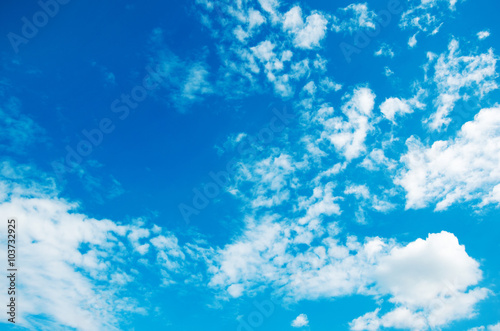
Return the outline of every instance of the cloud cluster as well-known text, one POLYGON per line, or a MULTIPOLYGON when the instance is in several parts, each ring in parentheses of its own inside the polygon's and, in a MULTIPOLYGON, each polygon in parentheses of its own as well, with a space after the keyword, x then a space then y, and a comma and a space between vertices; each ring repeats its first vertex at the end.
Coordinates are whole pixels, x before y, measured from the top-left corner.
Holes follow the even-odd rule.
MULTIPOLYGON (((125 225, 105 219, 98 220, 79 212, 79 205, 58 197, 58 192, 47 177, 40 172, 38 179, 31 179, 38 170, 4 163, 0 175, 0 185, 2 192, 0 199, 0 213, 16 218, 19 273, 18 300, 23 304, 18 324, 25 327, 42 330, 52 330, 69 327, 81 330, 91 330, 116 329, 123 324, 127 316, 135 314, 147 314, 149 304, 133 293, 139 285, 144 293, 152 292, 152 288, 144 285, 143 276, 158 274, 164 286, 176 283, 179 278, 189 282, 185 269, 185 261, 195 255, 190 265, 201 255, 196 245, 180 247, 175 236, 155 225, 147 227, 144 221, 138 219, 125 225)), ((6 256, 6 241, 5 237, 0 240, 0 252, 6 256)), ((7 302, 7 292, 1 292, 0 297, 7 302)))
POLYGON ((449 17, 449 13, 455 11, 457 0, 424 0, 420 1, 412 1, 406 11, 402 15, 400 23, 400 27, 404 29, 412 29, 433 35, 437 33, 445 20, 445 19, 449 17))
POLYGON ((430 146, 425 146, 417 137, 412 137, 407 140, 408 152, 401 157, 405 167, 396 182, 406 189, 406 208, 422 208, 431 203, 436 203, 436 210, 444 210, 454 203, 472 200, 478 202, 478 206, 483 206, 489 204, 498 204, 500 200, 500 173, 498 169, 500 162, 500 109, 496 107, 481 110, 472 121, 465 123, 455 138, 451 138, 446 141, 436 141, 430 146))
POLYGON ((332 28, 337 32, 346 32, 352 34, 362 29, 375 30, 376 28, 376 22, 377 14, 374 12, 369 10, 367 3, 353 3, 344 8, 339 8, 337 11, 337 15, 333 17, 332 28))
POLYGON ((342 242, 339 229, 334 223, 326 227, 313 221, 303 225, 295 220, 284 222, 270 217, 259 224, 251 222, 242 236, 219 252, 210 285, 219 288, 226 288, 230 296, 236 297, 256 291, 263 283, 274 289, 275 294, 289 301, 311 300, 357 294, 379 297, 388 296, 388 301, 394 305, 394 309, 379 316, 381 308, 351 321, 351 330, 377 330, 382 326, 418 330, 445 326, 454 321, 475 316, 475 304, 487 297, 489 290, 476 286, 482 278, 478 263, 467 254, 454 235, 446 232, 432 234, 425 240, 419 239, 404 246, 379 238, 366 238, 363 243, 348 235, 342 242), (299 243, 308 243, 306 250, 300 251, 299 243), (310 238, 306 241, 301 240, 307 232, 310 238))
MULTIPOLYGON (((443 130, 451 121, 448 115, 452 112, 456 103, 460 100, 466 100, 472 93, 480 99, 490 92, 498 88, 496 81, 497 76, 496 69, 497 57, 491 48, 487 53, 476 55, 461 55, 459 51, 459 44, 457 40, 452 40, 448 47, 449 52, 438 57, 434 65, 434 74, 433 81, 437 88, 438 96, 435 102, 436 111, 428 118, 427 123, 430 129, 435 130, 443 130)), ((432 64, 436 58, 436 54, 428 53, 429 61, 432 64)))

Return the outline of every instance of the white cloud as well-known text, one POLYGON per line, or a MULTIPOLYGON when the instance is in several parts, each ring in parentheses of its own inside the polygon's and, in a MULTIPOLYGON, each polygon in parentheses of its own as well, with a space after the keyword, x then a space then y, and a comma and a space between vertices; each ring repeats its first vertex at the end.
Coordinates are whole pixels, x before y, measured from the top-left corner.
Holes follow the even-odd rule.
POLYGON ((333 191, 334 187, 333 183, 329 182, 322 187, 317 185, 313 190, 313 196, 307 199, 305 198, 299 198, 298 206, 299 210, 306 210, 306 215, 298 219, 298 224, 306 224, 322 215, 329 216, 336 214, 337 215, 341 214, 340 207, 335 201, 340 199, 334 196, 333 191))
POLYGON ((490 36, 490 32, 486 30, 485 31, 481 31, 477 33, 478 39, 481 40, 486 38, 490 36))
POLYGON ((408 45, 411 49, 412 48, 417 44, 417 40, 416 37, 418 33, 418 32, 416 33, 412 36, 411 36, 408 41, 408 45))
POLYGON ((290 155, 286 154, 276 154, 250 164, 246 164, 241 167, 240 172, 237 176, 237 185, 242 185, 242 183, 252 184, 252 188, 248 188, 244 191, 245 195, 250 195, 249 202, 253 208, 278 206, 283 204, 289 198, 290 192, 289 182, 291 181, 297 168, 302 166, 298 163, 294 163, 290 155))
POLYGON ((240 297, 243 294, 244 288, 241 284, 233 284, 229 286, 227 290, 230 296, 234 298, 240 297))
MULTIPOLYGON (((134 291, 141 282, 143 294, 153 290, 143 283, 142 274, 136 268, 147 267, 161 272, 163 279, 184 273, 181 265, 155 264, 154 259, 164 256, 171 261, 184 260, 180 246, 160 247, 161 237, 174 237, 156 226, 148 228, 140 218, 130 224, 122 225, 107 219, 98 220, 79 212, 80 206, 59 197, 56 187, 48 185, 54 182, 34 168, 3 163, 0 175, 0 185, 2 192, 0 199, 0 213, 16 218, 19 235, 16 242, 20 272, 17 285, 19 290, 17 298, 22 303, 17 322, 22 327, 44 330, 70 329, 81 330, 111 330, 119 328, 125 317, 134 314, 147 315, 148 305, 141 296, 135 296, 134 291), (164 233, 151 240, 152 234, 164 233), (45 322, 40 325, 40 317, 45 322)), ((6 237, 0 239, 0 253, 6 255, 6 237)), ((1 292, 0 299, 7 301, 7 292, 1 292)))
POLYGON ((347 116, 347 122, 339 117, 324 117, 318 113, 317 119, 324 127, 321 137, 331 142, 335 147, 337 151, 343 155, 348 161, 358 157, 364 152, 366 148, 364 144, 367 134, 373 128, 369 122, 372 116, 372 112, 374 105, 375 94, 368 88, 359 88, 354 90, 353 94, 345 96, 345 102, 342 107, 342 112, 347 116))
POLYGON ((411 113, 413 113, 414 109, 421 109, 425 107, 425 105, 419 101, 425 92, 424 90, 420 89, 414 97, 410 99, 403 99, 395 97, 387 98, 380 106, 380 110, 386 119, 390 121, 394 124, 396 124, 395 117, 401 117, 411 113))
POLYGON ((302 11, 300 6, 295 6, 286 13, 285 13, 283 22, 283 26, 285 30, 290 30, 295 31, 299 29, 303 26, 304 23, 302 17, 302 11))
POLYGON ((301 327, 308 326, 309 322, 308 318, 306 314, 300 314, 292 321, 291 326, 297 328, 301 327))
POLYGON ((296 47, 306 49, 310 49, 319 46, 319 42, 324 38, 326 32, 328 20, 322 15, 318 13, 314 13, 307 17, 305 26, 300 30, 296 33, 295 42, 296 47))
POLYGON ((274 54, 273 50, 276 46, 271 42, 267 40, 265 40, 256 46, 251 48, 257 58, 264 62, 268 62, 272 59, 276 57, 275 52, 274 54))
POLYGON ((275 23, 279 21, 279 15, 277 12, 277 10, 280 4, 279 4, 278 0, 258 0, 259 4, 261 5, 262 9, 270 15, 272 21, 275 23))
POLYGON ((436 210, 445 209, 454 203, 472 200, 479 200, 480 205, 500 203, 497 185, 500 183, 500 172, 497 167, 500 162, 500 108, 490 108, 481 110, 472 121, 465 123, 455 138, 447 141, 437 141, 430 147, 426 147, 416 138, 412 137, 407 140, 408 152, 401 158, 406 167, 396 181, 406 189, 406 208, 421 208, 436 202, 436 210))
POLYGON ((359 198, 369 199, 370 197, 370 193, 368 187, 365 185, 349 185, 351 186, 347 186, 344 192, 346 194, 352 194, 359 198))
MULTIPOLYGON (((21 234, 18 240, 20 266, 22 275, 19 279, 19 290, 18 300, 23 303, 18 323, 23 326, 32 328, 57 329, 61 326, 84 330, 112 329, 119 324, 121 314, 129 312, 145 313, 145 309, 140 307, 134 299, 123 296, 124 286, 134 279, 130 270, 121 260, 126 257, 119 253, 124 244, 123 237, 128 231, 127 227, 117 225, 109 220, 99 221, 71 211, 77 206, 60 199, 45 197, 28 198, 13 194, 9 201, 2 201, 0 208, 2 214, 16 216, 21 234), (35 316, 47 317, 45 326, 37 326, 35 316)), ((0 296, 6 301, 6 293, 0 296)), ((5 254, 4 244, 0 251, 5 254)))
POLYGON ((482 278, 478 263, 467 254, 454 235, 446 232, 435 234, 430 234, 426 240, 419 239, 403 247, 395 247, 386 255, 381 257, 375 268, 376 289, 381 294, 390 294, 390 301, 396 306, 393 310, 379 317, 380 309, 355 319, 350 325, 352 330, 377 330, 381 327, 417 330, 433 329, 445 326, 453 321, 473 317, 475 313, 474 306, 488 295, 489 291, 484 288, 474 287, 482 278))
POLYGON ((213 276, 209 286, 226 288, 230 296, 240 296, 261 290, 264 284, 274 290, 275 294, 290 302, 339 297, 356 293, 380 298, 386 296, 395 307, 380 316, 381 308, 356 319, 350 324, 353 330, 378 330, 380 326, 419 330, 445 326, 454 321, 474 316, 476 303, 488 296, 489 290, 477 286, 482 276, 477 262, 469 256, 453 234, 445 232, 430 235, 426 240, 418 239, 404 246, 379 238, 366 238, 364 244, 352 235, 341 241, 339 228, 335 223, 325 227, 312 220, 307 224, 301 225, 293 219, 284 222, 277 215, 264 217, 259 220, 247 219, 247 227, 241 236, 234 242, 221 249, 211 270, 213 276), (305 242, 300 238, 307 234, 311 238, 306 242, 310 246, 304 251, 298 252, 296 246, 305 242))
MULTIPOLYGON (((313 12, 308 17, 298 5, 287 11, 279 14, 279 3, 262 10, 267 22, 272 22, 262 39, 250 41, 246 57, 255 61, 254 70, 245 72, 251 77, 262 71, 277 93, 285 97, 293 96, 295 89, 292 82, 300 79, 299 91, 302 104, 308 106, 301 119, 308 134, 298 138, 302 150, 288 142, 260 150, 265 155, 257 160, 251 160, 242 168, 232 192, 243 201, 242 209, 245 214, 243 231, 228 244, 218 249, 209 267, 210 287, 221 290, 229 297, 250 296, 268 286, 286 301, 335 297, 355 294, 369 295, 379 299, 387 297, 394 306, 390 311, 377 310, 359 318, 356 323, 371 323, 375 329, 382 326, 419 329, 432 325, 441 326, 455 320, 470 317, 474 311, 474 304, 486 296, 487 290, 475 287, 480 277, 479 266, 461 247, 453 235, 444 233, 432 235, 426 240, 418 240, 405 246, 397 245, 393 239, 369 238, 359 239, 353 236, 343 235, 340 226, 333 221, 342 214, 342 194, 353 194, 360 204, 383 212, 395 207, 384 198, 393 192, 384 191, 377 200, 368 186, 337 187, 332 177, 342 172, 352 160, 366 155, 362 162, 354 163, 373 171, 383 168, 394 169, 396 162, 385 156, 383 149, 371 148, 367 152, 367 141, 371 143, 369 134, 378 134, 373 125, 381 118, 374 116, 375 95, 368 87, 355 88, 353 92, 343 98, 337 110, 320 96, 336 88, 332 80, 316 80, 316 74, 325 72, 326 64, 314 57, 303 57, 304 51, 291 51, 294 46, 305 50, 318 47, 325 36, 329 16, 313 12), (404 280, 394 279, 384 269, 412 280, 407 285, 404 280), (311 183, 301 180, 298 174, 302 171, 311 173, 311 183), (454 278, 442 266, 463 274, 454 278), (418 273, 407 265, 419 265, 425 272, 418 273), (427 301, 419 297, 411 298, 413 292, 426 297, 427 301), (325 170, 312 168, 322 162, 325 170), (427 260, 433 262, 427 266, 422 261, 427 260), (281 38, 284 31, 289 38, 281 38), (449 287, 439 289, 444 284, 449 287)), ((351 16, 346 20, 333 19, 334 30, 352 33, 360 29, 374 29, 376 16, 365 4, 353 4, 340 11, 351 16)), ((381 113, 392 121, 422 105, 411 99, 392 98, 381 106, 381 113)), ((376 55, 392 56, 392 50, 380 48, 376 55)), ((492 187, 491 198, 495 200, 496 194, 492 187)), ((426 27, 436 29, 440 23, 426 27)), ((239 63, 235 62, 232 67, 239 68, 239 63)), ((244 53, 238 45, 238 53, 244 53)), ((423 27, 424 21, 416 22, 423 27)))
POLYGON ((252 29, 256 27, 258 27, 266 22, 265 18, 262 15, 259 11, 252 9, 250 9, 248 13, 249 28, 252 29))
POLYGON ((494 325, 490 325, 485 327, 484 326, 476 327, 470 329, 467 331, 500 331, 500 322, 494 325))
MULTIPOLYGON (((496 64, 497 58, 491 49, 486 53, 478 55, 466 55, 460 56, 458 49, 459 47, 458 41, 452 40, 448 46, 449 54, 441 54, 434 65, 435 73, 433 79, 436 85, 439 95, 435 103, 437 110, 430 117, 427 121, 428 126, 433 130, 440 130, 448 125, 451 120, 448 116, 453 110, 456 102, 467 95, 463 93, 471 93, 481 98, 489 92, 498 88, 498 86, 495 80, 498 76, 496 72, 496 64)), ((432 56, 430 61, 434 61, 432 56)))
POLYGON ((375 20, 377 16, 375 12, 369 10, 366 3, 359 3, 357 4, 351 4, 344 8, 338 9, 338 15, 333 17, 333 23, 332 27, 336 32, 340 32, 344 31, 352 34, 357 31, 363 29, 376 29, 376 22, 375 20))
POLYGON ((392 209, 396 206, 384 198, 381 198, 375 194, 372 194, 369 189, 366 185, 360 185, 352 184, 345 187, 344 194, 349 195, 354 195, 358 201, 357 200, 358 210, 356 213, 356 220, 360 223, 365 224, 365 209, 368 208, 375 210, 379 212, 386 212, 392 209))
POLYGON ((374 54, 376 56, 384 56, 388 57, 393 58, 394 56, 395 55, 390 46, 384 43, 381 46, 374 54))
POLYGON ((328 22, 324 15, 317 13, 313 13, 306 18, 305 25, 302 16, 302 11, 299 6, 295 6, 284 15, 283 26, 284 30, 294 35, 294 45, 299 48, 308 49, 319 46, 319 42, 325 37, 328 22))
MULTIPOLYGON (((288 74, 282 74, 284 66, 284 62, 289 61, 294 54, 290 51, 284 51, 281 55, 281 61, 274 51, 277 45, 267 40, 266 40, 251 48, 250 48, 255 57, 260 60, 261 63, 264 67, 266 74, 267 80, 273 84, 275 92, 283 97, 288 97, 294 94, 294 90, 291 84, 291 79, 298 79, 301 77, 295 76, 290 77, 288 74)), ((299 75, 302 69, 301 67, 294 71, 294 75, 299 75)), ((303 63, 299 63, 292 64, 292 68, 295 66, 299 66, 303 63)))
POLYGON ((402 115, 412 113, 414 109, 411 109, 409 104, 404 100, 397 98, 388 98, 380 105, 380 109, 385 118, 389 120, 394 123, 396 122, 394 120, 396 115, 402 115))

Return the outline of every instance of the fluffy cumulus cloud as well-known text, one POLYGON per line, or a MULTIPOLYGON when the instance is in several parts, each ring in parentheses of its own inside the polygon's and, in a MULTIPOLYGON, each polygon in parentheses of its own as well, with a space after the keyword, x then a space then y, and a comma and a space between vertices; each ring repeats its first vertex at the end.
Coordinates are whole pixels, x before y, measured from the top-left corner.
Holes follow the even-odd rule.
POLYGON ((308 326, 309 322, 308 318, 306 314, 300 314, 291 322, 292 327, 298 328, 306 326, 308 326))
MULTIPOLYGON (((281 296, 286 300, 312 299, 350 294, 356 292, 366 281, 361 275, 365 274, 372 259, 380 244, 380 240, 376 238, 360 242, 354 237, 339 236, 340 229, 336 223, 327 224, 324 220, 340 213, 337 202, 338 198, 332 195, 333 183, 315 189, 310 197, 301 197, 296 201, 295 212, 290 211, 287 217, 266 213, 258 217, 248 216, 245 220, 246 227, 243 233, 231 243, 219 249, 209 270, 212 275, 210 287, 226 290, 229 296, 239 296, 257 291, 264 283, 275 290, 277 295, 281 296), (298 249, 301 245, 308 248, 298 249), (233 291, 235 287, 239 291, 233 291)), ((257 208, 251 208, 257 213, 257 208)))
POLYGON ((352 95, 346 95, 345 99, 346 101, 342 107, 342 111, 346 117, 347 120, 337 116, 328 116, 333 113, 333 109, 324 109, 320 111, 317 117, 321 122, 324 127, 322 138, 330 141, 337 151, 341 154, 348 160, 359 157, 366 149, 365 144, 365 140, 369 131, 373 129, 370 120, 374 106, 375 94, 368 88, 361 87, 355 90, 352 95))
POLYGON ((395 115, 402 115, 411 113, 413 111, 408 103, 398 98, 388 98, 380 105, 380 109, 385 118, 394 123, 395 115))
POLYGON ((402 158, 405 168, 396 181, 406 189, 407 208, 421 208, 435 202, 437 210, 445 209, 454 203, 472 200, 478 202, 479 207, 489 204, 498 204, 500 200, 500 173, 498 169, 500 162, 500 109, 495 107, 481 110, 472 121, 465 123, 455 138, 444 141, 437 141, 430 146, 426 146, 417 138, 413 137, 407 140, 408 151, 402 158))
MULTIPOLYGON (((362 154, 366 155, 358 164, 371 172, 384 168, 392 172, 399 168, 398 162, 387 157, 382 149, 375 148, 366 153, 367 134, 374 131, 373 110, 375 106, 375 94, 368 87, 357 87, 342 97, 338 113, 327 104, 321 103, 317 110, 313 107, 304 109, 299 120, 305 128, 302 137, 297 137, 305 149, 277 142, 259 157, 242 161, 241 171, 232 190, 242 200, 245 213, 244 230, 229 243, 217 249, 209 269, 210 278, 209 286, 225 293, 229 298, 251 296, 265 288, 272 289, 273 295, 287 302, 337 297, 356 294, 387 301, 384 305, 372 312, 365 313, 350 323, 353 330, 376 330, 382 327, 390 327, 420 330, 444 327, 452 322, 473 317, 477 303, 488 296, 489 290, 478 285, 482 277, 479 263, 469 256, 453 234, 446 232, 430 234, 427 239, 417 239, 407 244, 400 244, 395 239, 375 237, 358 238, 344 231, 340 221, 345 212, 345 200, 352 197, 361 208, 384 213, 395 206, 385 199, 391 195, 390 190, 376 193, 374 187, 361 184, 337 182, 331 179, 347 170, 362 154), (305 173, 315 179, 310 182, 299 181, 305 173), (333 164, 326 162, 334 155, 338 162, 333 164), (325 165, 320 162, 325 157, 325 165)), ((390 109, 386 103, 385 112, 388 117, 410 113, 406 107, 390 109)), ((463 129, 464 135, 471 139, 465 132, 495 132, 495 129, 469 128, 465 125, 463 129)), ((397 99, 402 103, 421 106, 417 97, 407 100, 397 99)), ((422 165, 409 166, 406 155, 401 162, 411 169, 423 169, 422 165)), ((479 114, 476 122, 494 124, 490 119, 482 119, 479 114)), ((311 83, 306 93, 318 93, 311 83)), ((449 141, 449 145, 456 144, 463 138, 449 141)), ((437 166, 433 165, 428 168, 434 170, 437 166)))
MULTIPOLYGON (((354 125, 362 122, 367 127, 375 106, 375 95, 367 87, 359 87, 342 98, 341 114, 336 115, 332 107, 302 112, 301 124, 322 128, 321 134, 342 134, 341 129, 351 133, 344 144, 336 146, 328 139, 315 140, 309 129, 303 140, 307 147, 302 151, 295 145, 269 148, 261 157, 242 161, 241 173, 232 189, 242 201, 245 215, 243 232, 233 238, 231 242, 217 249, 209 267, 210 287, 223 292, 230 298, 252 296, 268 287, 275 296, 286 302, 332 298, 355 294, 373 297, 382 306, 373 312, 363 313, 349 324, 353 330, 377 330, 382 327, 422 330, 447 326, 454 321, 470 318, 474 316, 477 303, 486 298, 490 291, 478 285, 482 278, 479 263, 467 254, 464 247, 452 233, 444 232, 431 234, 425 239, 418 239, 406 244, 398 243, 395 239, 375 237, 359 238, 345 232, 339 220, 344 219, 344 200, 352 196, 362 208, 383 212, 395 207, 382 195, 372 192, 372 186, 351 183, 345 184, 333 182, 331 177, 343 172, 349 166, 348 155, 356 156, 362 153, 361 142, 349 153, 353 135, 359 128, 354 125), (316 159, 335 153, 346 161, 322 169, 316 159), (319 173, 311 183, 298 181, 304 174, 319 173), (286 191, 286 199, 273 199, 286 191), (320 151, 310 144, 323 147, 320 151), (309 160, 303 153, 313 155, 309 160)), ((393 170, 397 168, 397 162, 386 157, 382 149, 373 149, 359 165, 369 168, 385 167, 393 170)), ((471 127, 470 132, 486 132, 471 127)), ((490 119, 480 123, 493 123, 490 119)))
POLYGON ((388 57, 393 58, 395 54, 394 53, 392 49, 389 45, 384 43, 381 46, 374 54, 376 56, 384 56, 388 57))
POLYGON ((426 106, 420 100, 425 92, 421 88, 414 97, 410 99, 405 99, 394 97, 387 98, 385 101, 380 104, 380 110, 383 115, 386 119, 390 121, 394 124, 396 124, 396 117, 402 117, 408 114, 413 113, 415 109, 422 109, 426 106))
POLYGON ((294 38, 294 43, 295 47, 306 49, 310 49, 316 46, 319 46, 319 42, 325 37, 328 22, 325 16, 320 13, 313 13, 307 17, 305 23, 302 18, 302 11, 299 6, 295 6, 284 15, 283 26, 284 30, 292 34, 294 38))
POLYGON ((490 32, 487 30, 483 30, 485 31, 481 31, 477 33, 478 39, 480 39, 481 40, 486 38, 490 36, 490 32))
POLYGON ((378 330, 381 326, 420 330, 445 326, 454 321, 474 316, 476 303, 487 297, 489 290, 476 286, 482 278, 478 263, 467 254, 454 235, 446 232, 432 234, 425 240, 419 239, 404 246, 379 238, 367 238, 362 243, 354 237, 348 236, 341 240, 340 230, 334 223, 326 227, 326 234, 313 220, 304 226, 293 220, 287 224, 269 216, 265 222, 257 225, 254 220, 248 222, 249 227, 240 238, 220 251, 219 260, 211 270, 214 274, 209 286, 226 289, 229 296, 237 297, 257 291, 264 284, 273 289, 275 294, 289 301, 312 300, 320 298, 331 298, 358 293, 375 297, 386 296, 395 308, 379 317, 381 309, 366 314, 350 322, 352 330, 378 330), (297 246, 306 232, 312 238, 321 238, 314 245, 309 238, 309 248, 302 252, 297 252, 297 246))
POLYGON ((202 22, 211 32, 214 39, 219 45, 217 52, 221 65, 217 69, 217 80, 214 84, 216 93, 225 98, 237 98, 251 94, 258 94, 268 89, 269 85, 273 87, 276 94, 281 97, 289 98, 295 95, 296 90, 300 90, 301 80, 314 72, 318 74, 325 71, 325 63, 316 62, 321 50, 321 42, 326 36, 328 29, 329 15, 319 11, 305 12, 301 6, 297 5, 287 9, 277 1, 263 0, 216 4, 210 1, 198 0, 202 22))

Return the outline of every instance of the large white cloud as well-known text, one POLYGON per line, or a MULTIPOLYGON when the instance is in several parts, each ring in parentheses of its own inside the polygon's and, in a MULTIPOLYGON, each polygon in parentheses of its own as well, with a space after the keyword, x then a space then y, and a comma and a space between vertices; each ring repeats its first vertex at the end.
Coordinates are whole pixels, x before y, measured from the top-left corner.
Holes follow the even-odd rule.
POLYGON ((421 208, 435 202, 437 210, 445 209, 454 203, 472 200, 479 201, 479 205, 496 204, 500 203, 500 173, 498 165, 500 164, 500 108, 495 108, 482 109, 472 121, 465 123, 455 138, 444 141, 437 141, 429 147, 425 146, 418 138, 412 137, 407 140, 408 152, 401 158, 406 167, 395 181, 406 189, 406 208, 421 208))
MULTIPOLYGON (((50 179, 33 168, 3 163, 0 173, 0 185, 2 192, 0 199, 0 213, 6 217, 13 217, 17 220, 16 237, 18 280, 17 299, 20 305, 17 324, 24 327, 41 330, 52 330, 72 328, 79 330, 117 330, 129 314, 147 314, 148 305, 132 289, 136 289, 145 270, 152 270, 161 274, 161 280, 165 286, 174 283, 173 277, 183 273, 185 254, 173 235, 156 226, 147 227, 139 218, 126 226, 106 219, 98 220, 79 212, 79 205, 58 197, 58 192, 50 179), (34 174, 38 179, 32 179, 34 174)), ((0 239, 0 253, 6 256, 7 242, 5 236, 0 239)), ((7 302, 7 291, 1 291, 0 300, 7 302)), ((153 291, 145 285, 143 291, 153 291)))
POLYGON ((351 324, 351 330, 377 330, 381 327, 392 327, 400 329, 425 330, 445 326, 452 321, 475 316, 474 305, 488 295, 488 289, 475 287, 482 278, 478 263, 465 252, 464 246, 460 245, 456 237, 452 233, 443 232, 436 234, 430 234, 426 240, 419 239, 403 247, 395 247, 386 255, 381 257, 375 268, 374 275, 377 293, 390 295, 390 300, 396 307, 391 311, 379 316, 380 309, 357 318, 351 324))
POLYGON ((367 238, 362 243, 354 237, 347 237, 345 241, 340 240, 340 229, 334 224, 321 231, 324 226, 312 221, 305 226, 292 220, 291 224, 279 221, 274 217, 269 217, 264 221, 247 220, 248 228, 236 241, 220 250, 210 271, 214 274, 209 286, 226 290, 230 296, 237 297, 257 291, 264 286, 274 289, 274 293, 287 301, 314 300, 320 298, 333 298, 347 295, 360 294, 378 297, 388 296, 388 301, 394 304, 394 309, 379 316, 381 309, 364 315, 351 322, 352 330, 378 330, 380 326, 419 330, 444 326, 454 321, 474 316, 476 303, 488 296, 488 290, 477 286, 482 277, 478 262, 469 256, 453 234, 445 232, 430 235, 426 240, 419 239, 404 246, 395 244, 393 240, 385 240, 378 238, 367 238), (299 252, 297 245, 303 243, 299 238, 301 231, 310 233, 311 240, 306 251, 299 252))
MULTIPOLYGON (((321 41, 327 36, 329 15, 319 11, 312 11, 306 14, 301 6, 297 5, 284 10, 280 1, 270 0, 219 3, 203 0, 198 0, 202 22, 211 32, 218 45, 217 53, 221 63, 218 71, 215 93, 227 98, 239 97, 262 92, 268 89, 267 83, 274 87, 274 91, 279 97, 290 98, 301 88, 296 86, 301 79, 310 75, 313 71, 317 73, 325 71, 324 65, 318 67, 315 62, 321 49, 321 41), (272 50, 268 47, 273 44, 272 50)), ((202 91, 208 92, 210 87, 204 85, 202 91)))
POLYGON ((299 6, 295 6, 286 13, 284 14, 283 25, 283 29, 294 35, 294 45, 299 48, 308 49, 319 46, 319 42, 325 37, 327 29, 328 20, 322 13, 313 13, 307 17, 305 24, 302 18, 302 11, 299 6))
POLYGON ((401 116, 408 114, 413 112, 413 110, 409 103, 405 100, 402 100, 398 98, 388 98, 380 105, 380 109, 385 118, 389 120, 395 124, 395 119, 396 115, 401 116))

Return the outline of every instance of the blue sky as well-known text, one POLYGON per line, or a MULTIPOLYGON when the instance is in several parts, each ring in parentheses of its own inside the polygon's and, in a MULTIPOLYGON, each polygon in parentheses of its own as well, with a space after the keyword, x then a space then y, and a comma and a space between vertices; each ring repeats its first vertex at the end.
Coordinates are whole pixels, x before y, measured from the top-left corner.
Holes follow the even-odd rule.
MULTIPOLYGON (((15 326, 2 317, 1 329, 72 330, 500 330, 499 210, 500 198, 500 98, 497 67, 499 37, 498 4, 483 0, 286 1, 282 0, 112 2, 45 0, 3 2, 0 14, 2 72, 0 76, 0 215, 18 219, 18 314, 15 326)), ((2 229, 1 252, 6 257, 6 233, 2 229)), ((1 303, 9 300, 6 291, 0 291, 1 303)))

